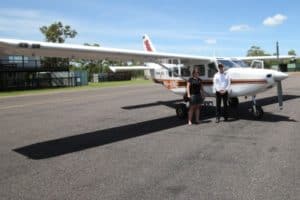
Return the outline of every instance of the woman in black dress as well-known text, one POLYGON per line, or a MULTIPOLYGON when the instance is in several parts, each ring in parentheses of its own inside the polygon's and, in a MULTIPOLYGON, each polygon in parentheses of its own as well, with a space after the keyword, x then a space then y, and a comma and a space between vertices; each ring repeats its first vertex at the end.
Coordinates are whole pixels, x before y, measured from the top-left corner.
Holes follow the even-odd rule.
POLYGON ((199 120, 200 114, 201 104, 203 103, 204 97, 204 93, 202 83, 200 78, 199 77, 199 73, 198 69, 194 69, 192 75, 192 77, 188 80, 187 85, 187 97, 189 98, 190 102, 190 106, 188 114, 188 124, 191 125, 192 123, 193 114, 195 113, 195 121, 197 124, 201 121, 199 120))

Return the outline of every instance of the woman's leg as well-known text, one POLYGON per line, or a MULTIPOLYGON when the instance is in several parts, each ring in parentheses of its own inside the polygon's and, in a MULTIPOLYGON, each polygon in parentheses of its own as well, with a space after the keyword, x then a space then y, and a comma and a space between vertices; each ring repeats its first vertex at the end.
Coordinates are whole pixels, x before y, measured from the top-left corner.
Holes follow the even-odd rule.
POLYGON ((195 108, 195 105, 190 105, 190 106, 188 114, 188 123, 189 125, 192 124, 192 119, 195 108))

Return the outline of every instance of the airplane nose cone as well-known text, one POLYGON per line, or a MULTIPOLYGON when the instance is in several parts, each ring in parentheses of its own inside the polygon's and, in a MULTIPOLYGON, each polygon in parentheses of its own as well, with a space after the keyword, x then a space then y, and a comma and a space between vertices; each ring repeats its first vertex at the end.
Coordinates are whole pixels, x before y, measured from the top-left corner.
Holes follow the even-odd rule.
POLYGON ((288 76, 288 74, 281 72, 277 71, 273 73, 274 80, 276 81, 280 81, 286 79, 288 76))

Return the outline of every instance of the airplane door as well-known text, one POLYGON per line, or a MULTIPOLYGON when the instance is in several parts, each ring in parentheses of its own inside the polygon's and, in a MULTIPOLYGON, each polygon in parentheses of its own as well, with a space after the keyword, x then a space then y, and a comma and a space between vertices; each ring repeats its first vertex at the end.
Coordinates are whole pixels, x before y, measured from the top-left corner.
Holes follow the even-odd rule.
POLYGON ((250 66, 252 67, 250 68, 259 68, 264 69, 264 61, 260 60, 254 60, 252 61, 250 66))

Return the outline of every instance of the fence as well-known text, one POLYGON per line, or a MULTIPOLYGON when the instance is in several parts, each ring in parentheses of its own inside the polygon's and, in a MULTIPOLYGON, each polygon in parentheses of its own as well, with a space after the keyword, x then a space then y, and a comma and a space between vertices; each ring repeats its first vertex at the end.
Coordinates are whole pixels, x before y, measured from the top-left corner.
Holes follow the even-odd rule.
POLYGON ((115 73, 100 73, 99 76, 98 74, 99 82, 110 81, 118 81, 127 80, 131 80, 131 78, 132 76, 130 72, 119 72, 115 73))
POLYGON ((77 86, 78 82, 76 81, 78 77, 71 77, 55 78, 49 77, 51 78, 44 78, 24 79, 0 79, 0 90, 14 90, 19 89, 17 90, 28 89, 46 88, 55 87, 68 87, 77 86))

